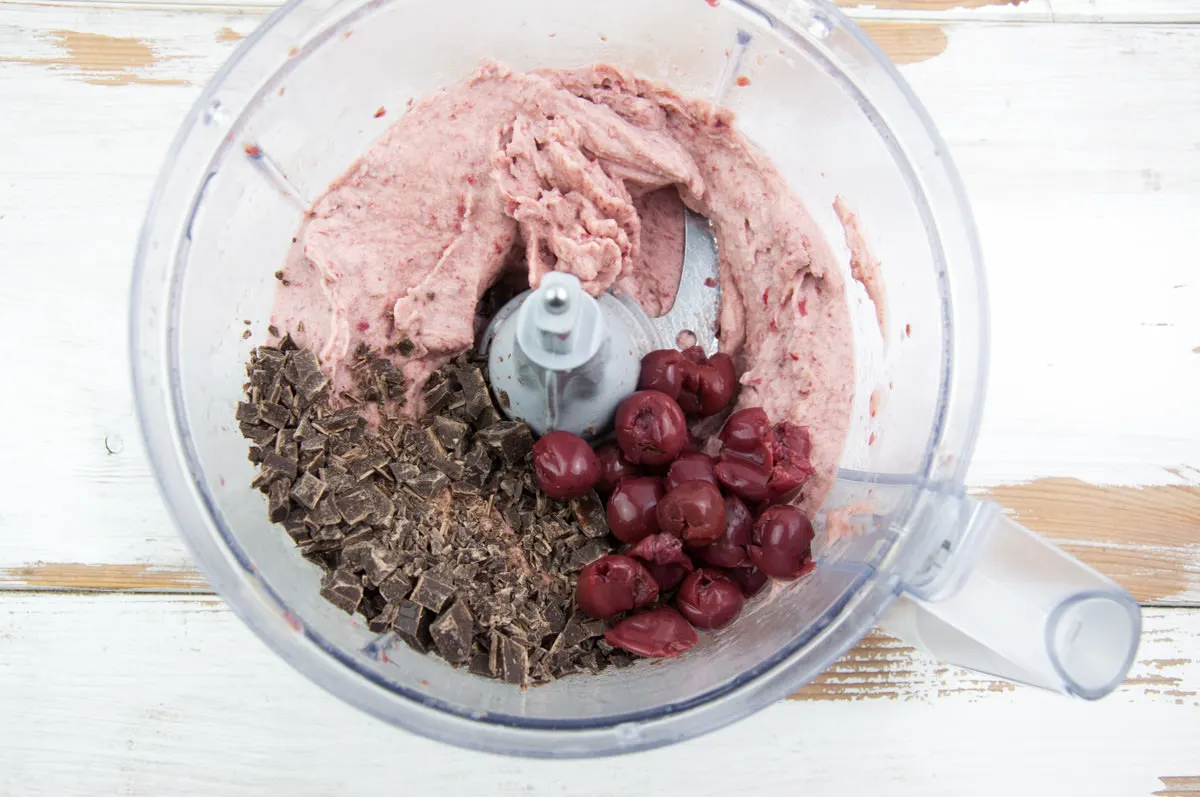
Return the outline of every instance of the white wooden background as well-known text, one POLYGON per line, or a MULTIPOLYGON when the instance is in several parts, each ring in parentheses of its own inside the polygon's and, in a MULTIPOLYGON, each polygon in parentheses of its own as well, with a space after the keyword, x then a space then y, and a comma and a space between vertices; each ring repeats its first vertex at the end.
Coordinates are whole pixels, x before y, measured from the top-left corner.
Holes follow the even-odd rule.
POLYGON ((1121 581, 1146 602, 1146 636, 1130 681, 1096 705, 1073 702, 940 666, 883 635, 871 635, 824 677, 788 700, 732 728, 673 748, 592 764, 515 761, 457 750, 399 732, 341 705, 283 665, 211 595, 192 566, 158 499, 132 416, 125 350, 126 296, 135 239, 152 182, 175 126, 208 77, 273 7, 273 0, 0 0, 0 450, 0 795, 323 794, 354 792, 536 794, 688 793, 972 795, 1200 795, 1200 191, 1200 0, 1031 0, 1016 6, 994 0, 840 0, 900 65, 936 119, 965 177, 981 229, 994 308, 994 359, 986 423, 970 481, 1033 526, 1121 581))

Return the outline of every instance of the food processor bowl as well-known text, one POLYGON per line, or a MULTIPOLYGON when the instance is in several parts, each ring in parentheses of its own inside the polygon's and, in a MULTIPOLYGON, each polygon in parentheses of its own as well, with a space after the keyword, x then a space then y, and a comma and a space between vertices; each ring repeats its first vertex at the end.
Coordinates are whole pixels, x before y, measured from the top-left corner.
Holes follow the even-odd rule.
POLYGON ((1119 588, 962 493, 979 422, 987 357, 987 312, 979 249, 967 201, 943 142, 912 92, 869 38, 827 3, 814 0, 611 0, 601 5, 541 0, 293 0, 243 43, 189 113, 167 157, 141 236, 133 285, 131 335, 134 386, 146 444, 166 502, 209 582, 256 632, 287 661, 331 693, 389 722, 458 745, 504 753, 551 757, 609 754, 663 745, 721 727, 789 694, 824 670, 896 604, 888 626, 955 662, 1089 698, 1111 689, 1131 662, 1138 632, 1138 606, 1119 588), (320 572, 266 516, 234 417, 250 349, 265 338, 276 278, 308 205, 418 97, 472 74, 481 59, 495 59, 517 70, 612 62, 734 109, 741 132, 770 156, 836 248, 845 236, 832 205, 839 195, 858 215, 885 270, 889 324, 882 333, 867 295, 848 279, 856 355, 856 397, 837 482, 820 517, 816 569, 751 604, 735 624, 706 636, 686 656, 564 679, 527 690, 470 675, 369 630, 319 597, 320 572), (855 532, 833 540, 826 523, 834 509, 855 532))

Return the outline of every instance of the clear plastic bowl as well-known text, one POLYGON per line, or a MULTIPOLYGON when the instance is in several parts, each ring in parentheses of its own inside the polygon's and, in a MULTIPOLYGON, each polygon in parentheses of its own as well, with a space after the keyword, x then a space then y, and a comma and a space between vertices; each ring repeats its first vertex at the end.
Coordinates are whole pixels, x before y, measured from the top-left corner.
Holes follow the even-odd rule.
POLYGON ((342 699, 399 726, 458 745, 506 753, 557 757, 606 754, 663 745, 721 727, 785 696, 818 674, 867 631, 927 558, 934 539, 922 529, 918 494, 923 486, 960 492, 980 416, 986 349, 986 304, 974 224, 947 149, 912 92, 870 39, 826 2, 810 1, 607 0, 603 5, 540 0, 295 0, 274 14, 225 65, 185 120, 161 174, 140 241, 132 300, 132 355, 136 396, 147 444, 166 501, 209 582, 259 635, 293 666, 342 699), (847 261, 832 203, 839 194, 857 211, 884 266, 891 327, 884 347, 870 306, 858 285, 850 281, 857 358, 856 395, 851 434, 827 508, 872 499, 858 536, 823 548, 813 574, 755 603, 732 627, 708 636, 686 656, 524 690, 469 675, 372 632, 318 597, 319 571, 300 557, 287 535, 267 522, 263 498, 248 486, 254 474, 233 418, 250 348, 265 336, 275 279, 307 204, 405 110, 407 101, 469 75, 484 57, 521 69, 615 62, 735 109, 741 131, 769 154, 847 261), (887 397, 872 419, 871 394, 879 388, 887 397))

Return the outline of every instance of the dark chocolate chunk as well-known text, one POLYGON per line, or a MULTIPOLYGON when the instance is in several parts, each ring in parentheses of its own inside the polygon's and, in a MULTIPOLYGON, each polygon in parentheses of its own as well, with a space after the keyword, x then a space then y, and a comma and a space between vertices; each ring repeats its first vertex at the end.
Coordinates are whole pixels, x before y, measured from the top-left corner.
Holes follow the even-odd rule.
POLYGON ((350 475, 356 480, 360 481, 377 472, 382 473, 382 469, 388 465, 388 457, 381 452, 368 452, 358 459, 350 463, 350 475))
POLYGON ((432 420, 432 431, 436 437, 447 451, 453 451, 457 447, 469 430, 469 426, 465 423, 443 416, 435 416, 432 420))
POLYGON ((363 586, 360 578, 351 572, 344 570, 338 570, 331 573, 321 591, 322 596, 338 608, 348 613, 354 613, 358 607, 363 597, 363 586))
POLYGON ((290 508, 288 494, 292 483, 285 477, 271 483, 268 492, 268 515, 271 522, 276 523, 281 523, 287 518, 290 508))
POLYGON ((544 613, 544 618, 551 634, 556 634, 561 633, 565 626, 567 618, 564 609, 560 604, 551 602, 547 606, 544 613))
POLYGON ((381 633, 386 631, 393 626, 400 613, 400 605, 393 603, 386 603, 377 614, 368 621, 368 629, 375 633, 381 633))
POLYGON ((312 433, 304 437, 300 444, 300 448, 301 452, 314 451, 324 451, 328 437, 327 436, 314 430, 312 433))
POLYGON ((286 458, 271 449, 265 449, 263 455, 263 459, 261 466, 263 471, 271 470, 290 479, 294 479, 297 474, 298 461, 286 458))
POLYGON ((345 536, 345 530, 343 526, 337 525, 327 525, 315 528, 310 531, 310 536, 314 542, 331 542, 338 543, 338 547, 341 547, 341 542, 345 536))
POLYGON ((327 494, 323 498, 319 499, 313 509, 309 514, 306 520, 311 526, 320 527, 332 525, 340 522, 341 518, 336 509, 333 503, 332 497, 327 494))
POLYGON ((553 647, 558 649, 574 647, 586 640, 603 635, 604 626, 603 621, 591 619, 581 611, 575 611, 567 621, 563 630, 555 641, 553 647))
POLYGON ((259 346, 252 354, 252 364, 268 374, 268 381, 283 367, 287 359, 286 354, 278 348, 267 346, 259 346))
POLYGON ((403 337, 396 346, 396 350, 402 357, 409 357, 415 352, 415 344, 407 337, 403 337))
POLYGON ((572 561, 579 567, 586 565, 611 552, 611 546, 599 539, 590 539, 582 546, 573 552, 572 561))
POLYGON ((418 577, 409 599, 426 607, 435 612, 440 612, 455 592, 454 586, 433 573, 427 572, 418 577))
POLYGON ((427 408, 431 412, 437 412, 446 408, 450 403, 453 396, 453 390, 451 384, 447 381, 442 381, 427 386, 424 392, 424 398, 427 408))
POLYGON ((379 584, 379 590, 384 599, 390 602, 397 603, 407 598, 412 589, 412 583, 397 572, 391 574, 379 584))
POLYGON ((502 417, 498 411, 493 407, 489 406, 482 411, 474 420, 474 425, 477 430, 481 430, 489 427, 501 421, 502 417))
POLYGON ((472 639, 474 634, 474 623, 471 613, 463 600, 459 599, 454 601, 447 611, 443 612, 430 626, 430 632, 439 654, 447 661, 453 664, 460 664, 466 662, 470 656, 472 639))
POLYGON ((296 389, 305 402, 311 402, 325 387, 329 381, 321 369, 316 356, 310 349, 304 349, 289 356, 282 370, 283 375, 296 389))
POLYGON ((258 423, 260 419, 258 411, 258 405, 247 402, 238 402, 235 417, 239 423, 252 424, 258 423))
POLYGON ((514 640, 502 634, 493 634, 492 641, 493 650, 497 651, 494 659, 498 666, 497 676, 509 683, 521 686, 526 686, 529 665, 528 654, 528 649, 514 640))
POLYGON ((396 633, 409 645, 420 652, 424 652, 428 649, 431 639, 429 628, 430 624, 431 614, 426 608, 410 600, 403 600, 398 603, 399 610, 392 626, 396 633))
POLYGON ((532 452, 533 438, 529 427, 522 422, 508 421, 501 421, 477 432, 476 439, 495 451, 502 457, 507 465, 512 466, 524 463, 532 452))
POLYGON ((382 594, 382 586, 400 564, 400 554, 381 544, 371 545, 365 563, 364 574, 368 582, 381 587, 380 591, 382 594))
POLYGON ((242 435, 247 438, 260 447, 264 447, 272 444, 277 433, 277 429, 273 427, 263 424, 239 423, 239 429, 242 435))
POLYGON ((310 473, 306 472, 301 474, 293 486, 291 492, 291 497, 309 510, 313 510, 325 492, 327 486, 324 482, 315 477, 310 473))
POLYGON ((370 516, 374 509, 374 501, 365 489, 351 489, 337 492, 333 498, 335 507, 345 522, 351 525, 355 525, 364 521, 370 516))
POLYGON ((418 497, 426 499, 432 498, 448 485, 449 481, 444 473, 435 470, 418 474, 407 481, 407 485, 418 497))
POLYGON ((312 423, 318 430, 328 435, 334 435, 348 430, 359 425, 362 419, 357 408, 353 407, 346 407, 316 420, 312 423))
POLYGON ((403 486, 411 479, 421 473, 420 468, 415 463, 405 462, 391 462, 389 467, 397 484, 403 486))
POLYGON ((576 521, 584 535, 590 538, 600 538, 608 534, 605 506, 594 491, 590 491, 585 495, 570 501, 570 508, 576 521))
POLYGON ((495 677, 496 675, 491 666, 491 662, 489 653, 484 651, 479 651, 472 655, 469 665, 469 673, 489 678, 495 677))
POLYGON ((482 487, 492 470, 493 464, 492 460, 484 446, 478 444, 469 450, 463 460, 464 470, 463 478, 476 487, 482 487))
POLYGON ((459 368, 456 377, 463 390, 465 402, 464 412, 470 419, 474 420, 487 408, 492 406, 491 400, 487 384, 482 372, 478 367, 459 368))
POLYGON ((262 422, 280 429, 284 428, 291 419, 291 411, 285 406, 267 401, 263 401, 258 404, 257 409, 258 415, 262 422))

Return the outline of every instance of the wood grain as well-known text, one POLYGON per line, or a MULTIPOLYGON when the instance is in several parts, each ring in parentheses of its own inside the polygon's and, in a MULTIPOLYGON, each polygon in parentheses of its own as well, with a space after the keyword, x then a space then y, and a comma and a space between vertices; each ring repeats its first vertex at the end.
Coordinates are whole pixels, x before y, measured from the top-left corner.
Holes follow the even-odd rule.
POLYGON ((1181 777, 1161 777, 1163 789, 1154 792, 1154 797, 1193 797, 1200 794, 1200 776, 1185 776, 1181 777))
POLYGON ((75 591, 156 592, 207 593, 211 591, 202 575, 195 569, 172 570, 141 564, 82 564, 37 562, 24 567, 0 569, 0 589, 75 591))
POLYGON ((947 36, 941 25, 925 22, 887 21, 862 20, 860 26, 895 64, 902 65, 921 62, 937 56, 945 50, 948 43, 947 36))
POLYGON ((1200 588, 1200 486, 1180 486, 1115 487, 1091 485, 1078 480, 1053 478, 1022 485, 997 486, 982 492, 1005 507, 1017 521, 1052 540, 1072 554, 1122 584, 1144 603, 1196 606, 1200 588))
POLYGON ((16 57, 0 56, 0 63, 4 62, 43 67, 62 72, 71 78, 97 85, 125 86, 136 84, 161 85, 186 85, 186 81, 176 78, 155 77, 145 73, 162 60, 148 42, 136 38, 109 36, 100 34, 70 30, 51 30, 39 36, 62 54, 48 57, 16 57))
MULTIPOLYGON (((978 492, 1004 506, 1014 518, 1128 588, 1140 601, 1153 605, 1200 606, 1200 486, 1103 487, 1069 479, 1044 479, 1021 485, 998 486, 978 492)), ((105 590, 139 592, 204 592, 208 588, 202 576, 189 565, 168 567, 141 564, 31 563, 0 568, 0 590, 105 590)))

